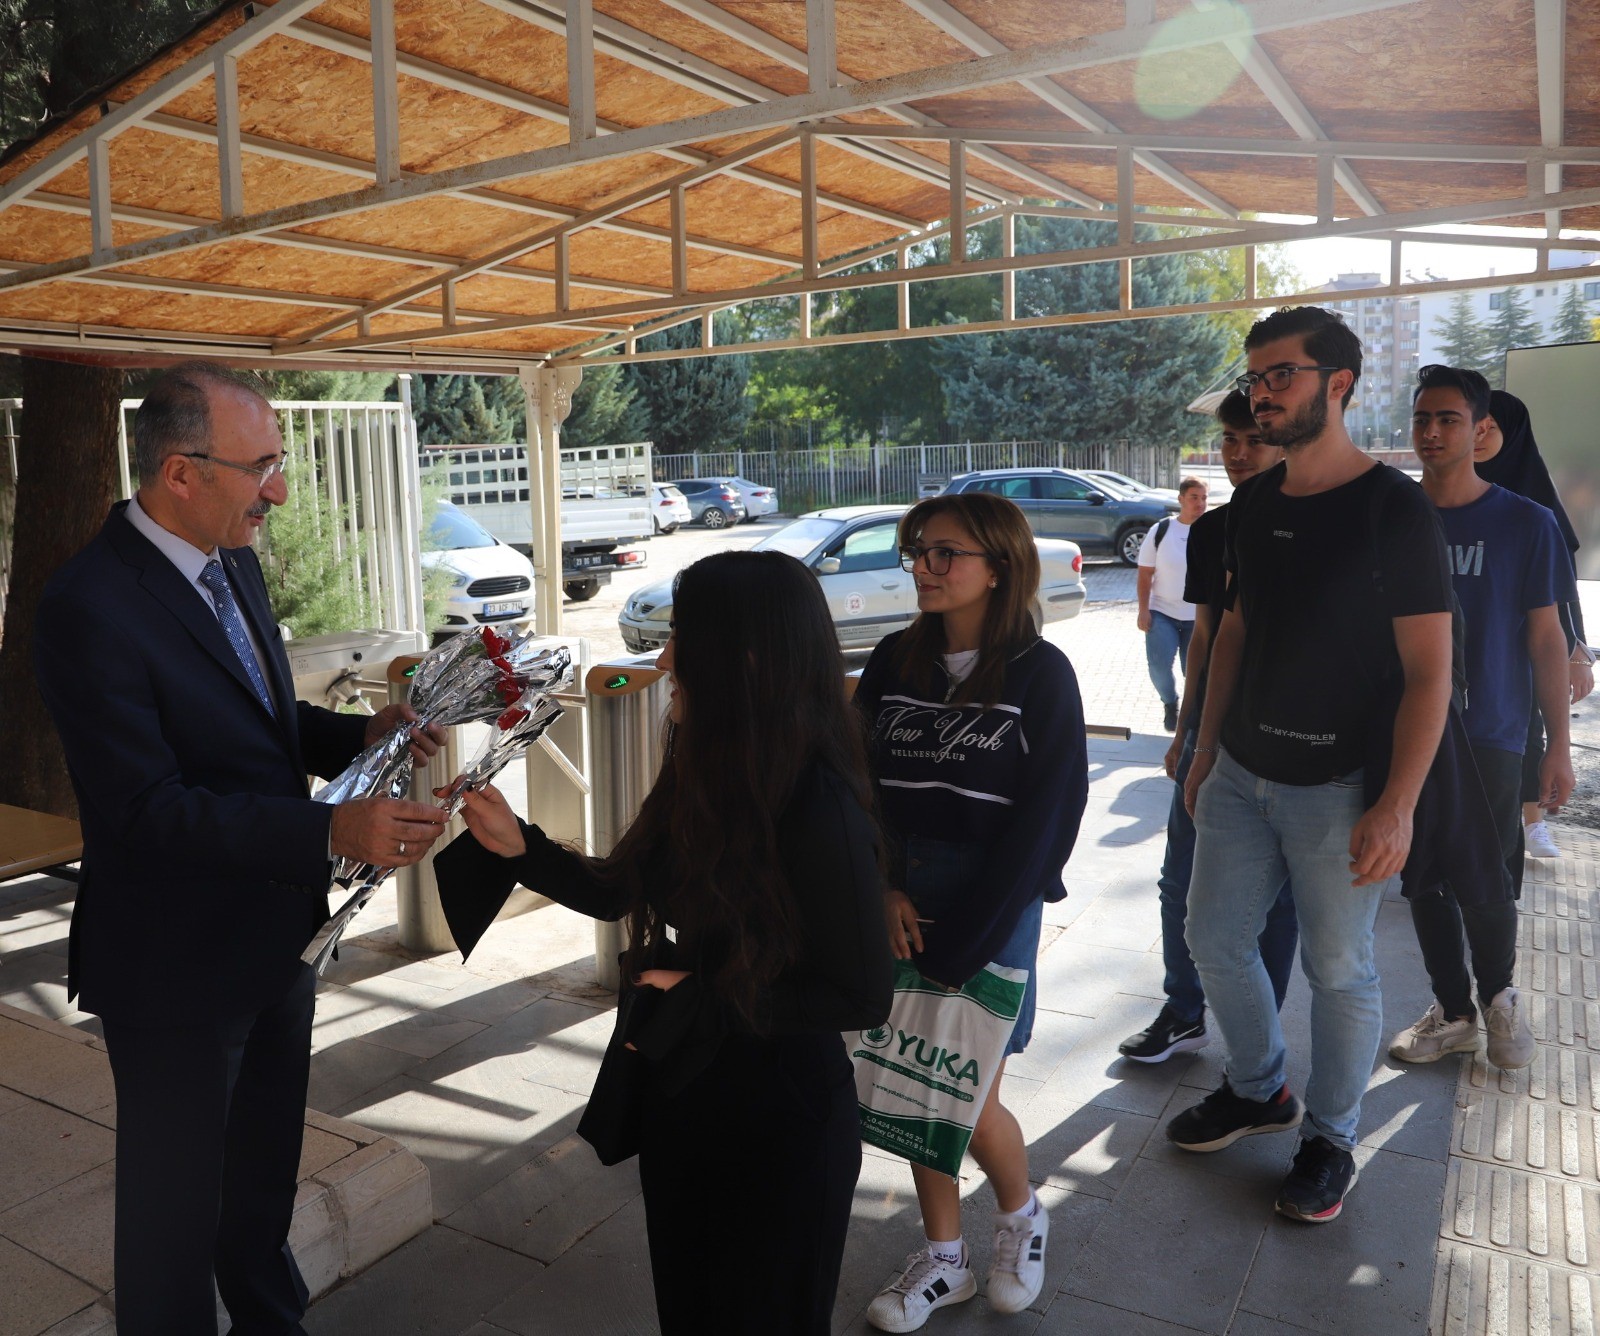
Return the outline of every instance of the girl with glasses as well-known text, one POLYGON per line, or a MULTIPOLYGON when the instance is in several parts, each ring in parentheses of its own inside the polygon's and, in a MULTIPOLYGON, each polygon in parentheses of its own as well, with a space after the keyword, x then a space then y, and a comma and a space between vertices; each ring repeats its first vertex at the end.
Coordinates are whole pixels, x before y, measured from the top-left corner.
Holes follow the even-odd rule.
MULTIPOLYGON (((1036 544, 1021 509, 1005 498, 982 492, 934 497, 913 507, 900 522, 900 551, 915 578, 919 616, 908 629, 881 642, 864 670, 855 699, 869 721, 871 762, 889 854, 889 887, 883 898, 892 951, 937 984, 956 990, 989 963, 1028 969, 1027 989, 1006 1053, 1021 1053, 1031 1037, 1043 903, 1064 898, 1061 873, 1074 844, 1087 797, 1086 745, 1078 683, 1066 655, 1039 636, 1033 611, 1041 574, 1036 544)), ((1031 1187, 1024 1139, 1015 1118, 1000 1102, 1003 1061, 973 1134, 969 1148, 993 1186, 998 1207, 986 1292, 991 1309, 1020 1313, 1038 1296, 1043 1280, 1048 1218, 1031 1187)), ((915 1163, 911 1168, 926 1235, 900 1273, 869 1305, 868 1320, 882 1331, 905 1332, 919 1329, 934 1310, 971 1298, 978 1288, 962 1234, 958 1183, 915 1163)))

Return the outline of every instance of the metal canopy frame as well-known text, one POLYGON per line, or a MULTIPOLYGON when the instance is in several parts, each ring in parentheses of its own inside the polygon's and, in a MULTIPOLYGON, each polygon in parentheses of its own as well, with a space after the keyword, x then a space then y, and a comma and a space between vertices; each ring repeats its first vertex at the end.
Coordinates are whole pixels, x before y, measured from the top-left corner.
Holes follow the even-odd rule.
MULTIPOLYGON (((863 63, 831 0, 807 0, 803 44, 703 0, 661 0, 703 40, 693 48, 594 9, 591 0, 467 0, 564 44, 566 87, 539 95, 454 64, 402 48, 403 19, 421 0, 370 0, 366 36, 318 12, 324 0, 278 0, 217 21, 196 52, 142 85, 114 90, 91 123, 44 137, 25 164, 0 170, 0 227, 13 207, 60 219, 85 237, 47 258, 0 255, 0 344, 118 355, 201 351, 243 359, 294 359, 313 364, 508 371, 526 365, 648 359, 1266 307, 1284 300, 1255 290, 1255 247, 1318 237, 1362 236, 1390 243, 1388 281, 1355 295, 1418 294, 1506 280, 1403 283, 1403 245, 1425 240, 1533 248, 1538 267, 1518 280, 1550 277, 1550 251, 1584 244, 1562 213, 1600 208, 1596 174, 1600 145, 1565 143, 1569 0, 1525 0, 1534 36, 1538 134, 1501 142, 1333 138, 1260 39, 1359 19, 1368 24, 1437 0, 1193 0, 1187 23, 1157 22, 1154 0, 1126 0, 1123 28, 1014 48, 999 39, 982 4, 898 0, 908 23, 969 55, 865 80, 845 75, 863 63), (1282 126, 1279 134, 1210 133, 1202 118, 1182 134, 1147 125, 1126 131, 1065 85, 1072 75, 1201 48, 1226 52, 1282 126), (255 132, 244 70, 267 49, 308 49, 370 68, 371 156, 358 156, 255 132), (562 141, 438 170, 408 170, 404 89, 426 86, 560 128, 562 141), (218 216, 206 218, 119 199, 113 147, 132 130, 213 148, 218 216), (1144 257, 1244 247, 1246 283, 1238 297, 1175 307, 1135 307, 1132 267, 1144 257), (325 263, 373 262, 394 279, 374 294, 326 283, 272 284, 245 272, 202 278, 157 267, 246 242, 325 263), (7 298, 36 289, 69 295, 87 286, 207 304, 206 319, 162 328, 7 314, 7 298), (360 236, 362 220, 431 200, 471 204, 506 216, 505 238, 469 254, 360 236), (1119 301, 1105 310, 1016 319, 1015 274, 1028 269, 1112 261, 1120 265, 1119 301), (1520 167, 1523 191, 1419 207, 1386 207, 1368 175, 1395 162, 1472 174, 1483 167, 1520 167), (1202 179, 1211 161, 1233 170, 1292 162, 1315 185, 1316 215, 1296 224, 1247 218, 1260 201, 1229 197, 1202 179), (629 125, 601 115, 600 60, 715 102, 716 110, 629 125), (1001 316, 976 325, 912 325, 909 284, 976 274, 1000 276, 1001 316), (796 222, 797 239, 756 241, 698 215, 696 188, 732 181, 796 222), (812 330, 812 294, 898 284, 898 319, 892 328, 833 336, 812 330), (710 315, 733 305, 781 297, 802 298, 794 338, 716 345, 710 315), (350 189, 252 209, 246 165, 260 159, 349 178, 350 189), (1085 250, 1016 254, 1015 219, 1050 214, 1106 221, 1109 244, 1085 250), (574 253, 611 238, 666 248, 671 258, 660 274, 609 273, 574 253), (636 171, 637 181, 584 208, 539 184, 576 168, 636 171), (1028 98, 1027 124, 994 125, 995 114, 961 116, 964 96, 995 91, 1028 98), (1535 217, 1545 224, 1541 238, 1461 237, 1427 228, 1535 217), (641 352, 641 334, 696 318, 703 325, 699 349, 641 352), (823 188, 822 151, 865 172, 861 188, 823 188), (763 81, 715 51, 734 51, 793 77, 787 93, 763 81), (976 227, 999 223, 1001 255, 972 260, 966 241, 976 227), (471 296, 477 278, 529 297, 522 310, 471 296), (215 121, 171 109, 210 80, 215 121), (290 329, 261 332, 261 308, 295 308, 290 329), (705 264, 738 265, 736 280, 698 281, 705 264), (1100 189, 1072 180, 1073 161, 1096 163, 1100 189), (946 263, 916 263, 936 238, 950 239, 946 263), (834 219, 859 224, 844 247, 830 240, 834 219), (914 208, 884 202, 914 184, 924 195, 914 208), (892 253, 896 269, 862 273, 864 261, 892 253), (798 155, 798 177, 775 168, 784 153, 798 155), (507 337, 537 333, 544 342, 521 348, 507 337), (118 241, 127 225, 158 234, 118 241), (341 236, 305 229, 340 222, 341 236)), ((1469 25, 1479 0, 1465 0, 1451 22, 1469 25)))

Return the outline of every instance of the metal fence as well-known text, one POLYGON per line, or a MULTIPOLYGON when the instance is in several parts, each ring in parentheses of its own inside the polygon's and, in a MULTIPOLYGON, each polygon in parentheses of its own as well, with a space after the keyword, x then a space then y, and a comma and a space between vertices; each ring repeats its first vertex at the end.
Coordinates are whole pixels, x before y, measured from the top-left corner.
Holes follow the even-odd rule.
POLYGON ((974 470, 1025 467, 1054 467, 1114 470, 1151 486, 1176 487, 1181 472, 1178 447, 1116 442, 1087 444, 1031 441, 890 446, 843 446, 793 450, 702 452, 655 455, 656 476, 661 480, 738 475, 777 489, 783 512, 794 514, 821 507, 860 504, 905 504, 938 489, 953 475, 974 470))
MULTIPOLYGON (((394 403, 275 401, 287 454, 299 465, 299 477, 315 480, 324 502, 315 513, 328 516, 336 579, 350 581, 360 591, 366 627, 399 631, 424 630, 422 577, 418 561, 421 516, 418 458, 414 424, 404 404, 394 403)), ((15 498, 17 436, 21 423, 21 400, 0 400, 0 616, 2 620, 11 566, 15 498)), ((119 497, 131 497, 136 482, 130 454, 132 417, 142 400, 123 400, 117 444, 119 497)), ((264 559, 270 562, 270 525, 260 543, 264 559)))

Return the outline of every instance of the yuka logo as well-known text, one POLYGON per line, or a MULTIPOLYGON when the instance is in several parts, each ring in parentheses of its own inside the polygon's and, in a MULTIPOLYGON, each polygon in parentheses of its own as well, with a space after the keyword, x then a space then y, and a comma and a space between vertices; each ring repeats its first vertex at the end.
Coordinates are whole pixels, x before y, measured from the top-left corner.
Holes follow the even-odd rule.
POLYGON ((969 1081, 976 1088, 980 1083, 979 1068, 975 1059, 967 1059, 963 1065, 961 1055, 929 1042, 916 1035, 901 1030, 896 1032, 899 1058, 911 1061, 937 1075, 945 1077, 952 1082, 969 1081), (915 1052, 909 1052, 914 1044, 915 1052))
POLYGON ((894 1038, 894 1031, 888 1025, 881 1025, 871 1029, 862 1031, 861 1036, 862 1042, 867 1046, 874 1049, 881 1049, 889 1047, 894 1038))
POLYGON ((1003 718, 986 729, 980 727, 983 711, 939 710, 928 707, 897 703, 885 705, 880 711, 875 726, 876 737, 888 743, 937 743, 936 749, 924 754, 937 762, 953 759, 964 759, 965 751, 1000 752, 1014 727, 1014 718, 1003 718))

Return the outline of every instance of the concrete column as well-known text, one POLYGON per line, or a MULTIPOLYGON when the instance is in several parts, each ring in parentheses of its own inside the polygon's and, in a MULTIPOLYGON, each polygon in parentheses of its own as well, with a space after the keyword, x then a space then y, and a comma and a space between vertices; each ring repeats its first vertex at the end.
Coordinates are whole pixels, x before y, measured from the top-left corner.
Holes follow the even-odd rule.
POLYGON ((562 578, 563 564, 560 527, 560 425, 570 412, 572 396, 582 379, 582 366, 528 365, 519 368, 519 379, 524 391, 526 408, 532 527, 530 553, 535 569, 536 628, 543 635, 560 635, 562 619, 562 578))

